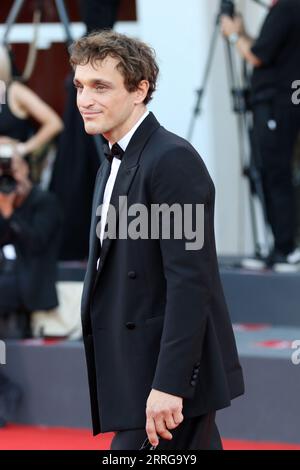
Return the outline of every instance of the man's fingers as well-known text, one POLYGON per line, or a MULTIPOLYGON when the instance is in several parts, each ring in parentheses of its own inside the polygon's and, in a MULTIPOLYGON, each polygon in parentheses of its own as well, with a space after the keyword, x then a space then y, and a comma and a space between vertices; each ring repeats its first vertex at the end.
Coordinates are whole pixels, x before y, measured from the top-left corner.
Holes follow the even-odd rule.
POLYGON ((159 442, 159 440, 156 431, 155 423, 153 418, 149 416, 147 416, 146 427, 146 431, 148 438, 148 439, 152 446, 157 446, 159 442))
MULTIPOLYGON (((158 435, 162 438, 167 440, 171 440, 173 436, 168 429, 168 426, 164 418, 160 416, 156 418, 151 417, 147 417, 146 430, 149 441, 153 446, 157 446, 159 442, 158 435)), ((178 426, 175 424, 173 419, 169 418, 170 429, 173 429, 178 426)))
POLYGON ((175 429, 179 424, 174 421, 174 417, 173 417, 172 413, 169 413, 166 417, 165 419, 167 428, 170 430, 175 429))
POLYGON ((155 419, 154 418, 155 423, 156 431, 163 439, 170 440, 172 439, 172 435, 168 430, 166 426, 166 423, 163 417, 159 417, 155 419))
POLYGON ((156 438, 159 436, 166 440, 171 440, 173 437, 171 431, 177 427, 183 420, 182 410, 183 408, 183 398, 168 394, 167 393, 152 389, 147 401, 146 410, 148 435, 152 440, 149 440, 153 446, 153 440, 157 444, 156 438), (155 428, 155 434, 154 436, 153 424, 155 428))
POLYGON ((182 411, 179 410, 174 413, 173 414, 173 418, 175 423, 178 425, 184 420, 184 415, 183 417, 182 411))

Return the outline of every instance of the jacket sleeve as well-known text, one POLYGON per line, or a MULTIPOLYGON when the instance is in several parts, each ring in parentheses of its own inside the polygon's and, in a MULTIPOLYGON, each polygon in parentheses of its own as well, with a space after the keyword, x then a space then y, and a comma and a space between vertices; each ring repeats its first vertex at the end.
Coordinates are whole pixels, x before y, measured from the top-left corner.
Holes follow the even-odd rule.
POLYGON ((30 222, 24 218, 21 212, 15 211, 10 218, 5 220, 5 224, 9 233, 10 242, 16 244, 24 251, 31 254, 37 254, 45 250, 49 241, 56 231, 60 229, 61 219, 60 209, 55 196, 45 192, 35 203, 35 205, 30 222))
MULTIPOLYGON (((165 315, 159 354, 152 388, 184 398, 192 398, 195 390, 197 371, 199 371, 203 341, 209 309, 211 290, 212 267, 214 262, 213 216, 214 194, 214 185, 201 158, 192 148, 187 147, 177 148, 161 157, 153 171, 151 183, 153 203, 158 204, 179 204, 183 211, 183 235, 180 239, 173 236, 166 240, 161 236, 162 219, 159 223, 159 239, 167 288, 165 315), (202 247, 187 248, 187 243, 191 243, 188 227, 192 221, 199 237, 203 229, 204 243, 202 247), (196 217, 197 206, 202 205, 204 212, 201 219, 196 217), (188 214, 190 209, 192 217, 188 214)), ((174 220, 172 216, 171 221, 171 227, 174 220)))
POLYGON ((290 9, 290 5, 281 1, 272 7, 264 22, 259 36, 252 46, 251 50, 263 63, 263 65, 269 65, 273 63, 282 48, 291 39, 289 39, 293 25, 293 15, 290 9))

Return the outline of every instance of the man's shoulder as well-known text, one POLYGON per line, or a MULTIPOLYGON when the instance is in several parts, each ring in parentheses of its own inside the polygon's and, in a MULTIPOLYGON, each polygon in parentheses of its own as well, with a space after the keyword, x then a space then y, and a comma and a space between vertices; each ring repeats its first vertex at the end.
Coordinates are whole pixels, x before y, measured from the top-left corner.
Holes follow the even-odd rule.
POLYGON ((161 125, 154 134, 154 138, 158 139, 166 146, 171 146, 169 147, 175 146, 191 148, 193 148, 189 142, 187 140, 175 133, 170 131, 161 125))
POLYGON ((155 154, 159 160, 160 159, 171 153, 175 155, 189 155, 200 158, 200 156, 197 151, 187 140, 180 136, 168 130, 161 125, 157 130, 152 136, 145 149, 146 150, 153 151, 155 148, 155 154))
POLYGON ((161 125, 154 134, 144 149, 151 154, 151 166, 163 163, 167 165, 173 162, 178 162, 179 163, 184 161, 186 165, 201 167, 206 169, 206 166, 199 153, 186 139, 166 129, 161 125))
POLYGON ((299 14, 300 0, 278 0, 275 4, 270 10, 270 14, 273 14, 274 12, 278 14, 282 13, 296 15, 297 19, 299 16, 299 14))

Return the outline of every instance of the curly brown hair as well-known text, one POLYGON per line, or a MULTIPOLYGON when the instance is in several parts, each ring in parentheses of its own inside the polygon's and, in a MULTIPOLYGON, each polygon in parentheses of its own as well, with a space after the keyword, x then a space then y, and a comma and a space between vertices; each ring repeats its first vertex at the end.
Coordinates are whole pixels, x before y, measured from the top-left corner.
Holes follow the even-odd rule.
POLYGON ((156 85, 159 69, 155 57, 155 51, 144 42, 110 30, 105 30, 100 32, 94 32, 74 42, 70 48, 70 63, 75 70, 76 65, 85 65, 89 62, 94 66, 97 61, 101 61, 109 56, 119 60, 117 68, 124 77, 124 85, 127 91, 131 92, 135 91, 142 80, 147 80, 149 83, 149 89, 143 104, 147 104, 152 98, 153 93, 156 89, 156 85))

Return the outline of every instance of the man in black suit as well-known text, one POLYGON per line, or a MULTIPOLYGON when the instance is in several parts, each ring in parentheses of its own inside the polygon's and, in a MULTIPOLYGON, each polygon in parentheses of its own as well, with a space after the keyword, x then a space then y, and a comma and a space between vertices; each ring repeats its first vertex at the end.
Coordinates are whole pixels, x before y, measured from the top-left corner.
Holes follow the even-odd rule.
POLYGON ((90 237, 90 251, 82 301, 82 324, 88 371, 94 433, 116 431, 111 449, 140 449, 144 444, 162 449, 192 449, 221 448, 221 442, 214 422, 216 410, 230 405, 231 399, 243 393, 243 379, 231 325, 219 277, 214 236, 214 185, 200 156, 188 142, 164 129, 146 107, 155 90, 158 70, 153 50, 144 43, 116 33, 107 31, 90 35, 75 42, 71 52, 71 63, 75 70, 74 84, 77 88, 77 104, 84 121, 86 132, 90 134, 100 133, 107 139, 110 148, 96 178, 90 237), (193 223, 195 241, 191 243, 191 229, 178 236, 183 220, 179 224, 176 211, 186 208, 184 226, 193 223), (157 216, 156 208, 163 204, 165 209, 157 216), (145 216, 137 220, 132 217, 139 212, 145 216), (168 224, 164 218, 168 212, 170 208, 168 224), (200 243, 202 230, 205 243, 200 243))
MULTIPOLYGON (((16 186, 9 191, 1 191, 3 179, 1 179, 0 190, 0 255, 2 252, 2 260, 0 264, 0 315, 9 314, 20 310, 30 312, 37 310, 49 310, 57 306, 57 297, 55 285, 56 279, 56 265, 60 240, 61 214, 56 197, 32 185, 29 176, 29 168, 25 160, 15 155, 12 161, 11 182, 16 186)), ((9 178, 3 174, 0 168, 0 177, 9 178)))

